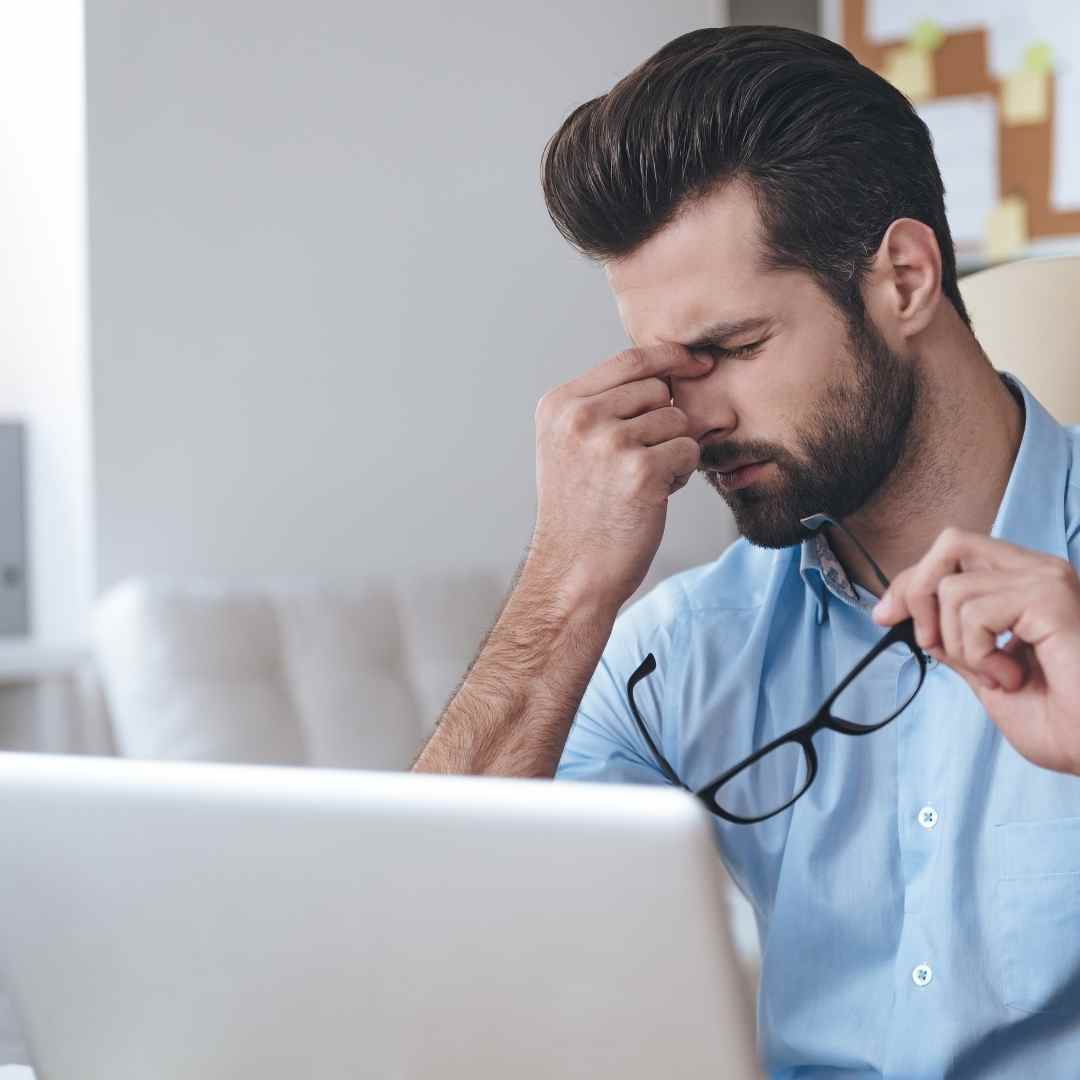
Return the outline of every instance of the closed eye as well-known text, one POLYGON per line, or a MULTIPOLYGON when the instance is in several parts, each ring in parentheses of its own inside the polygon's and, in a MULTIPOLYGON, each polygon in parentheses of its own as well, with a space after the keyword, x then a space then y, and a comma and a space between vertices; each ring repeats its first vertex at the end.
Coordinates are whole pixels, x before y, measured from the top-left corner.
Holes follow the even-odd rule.
POLYGON ((720 358, 733 359, 750 356, 766 343, 767 339, 761 340, 734 348, 727 348, 716 346, 707 347, 702 351, 720 358))

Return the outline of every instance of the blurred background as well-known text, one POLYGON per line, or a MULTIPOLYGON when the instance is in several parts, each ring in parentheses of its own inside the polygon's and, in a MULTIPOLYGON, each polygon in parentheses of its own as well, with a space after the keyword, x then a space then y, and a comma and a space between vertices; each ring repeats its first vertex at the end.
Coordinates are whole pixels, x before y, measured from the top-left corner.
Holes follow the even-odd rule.
MULTIPOLYGON (((389 582, 404 667, 434 663, 417 708, 430 726, 494 617, 530 537, 534 511, 533 411, 540 395, 628 344, 602 272, 563 243, 547 217, 538 181, 542 148, 571 109, 597 95, 671 38, 698 26, 756 22, 794 25, 839 39, 912 97, 934 132, 963 270, 1038 253, 1080 251, 1080 143, 1064 136, 1078 129, 1080 16, 1070 3, 687 0, 558 0, 541 6, 482 0, 390 6, 337 0, 39 0, 0 7, 0 415, 0 744, 28 748, 125 748, 113 731, 87 735, 56 686, 101 658, 101 606, 123 583, 231 591, 292 583, 339 595, 389 582)), ((735 536, 723 502, 697 477, 671 503, 668 531, 646 584, 717 556, 735 536)), ((145 623, 146 601, 127 599, 124 650, 126 669, 145 668, 157 643, 145 623)), ((106 669, 105 705, 123 705, 121 661, 106 669)))

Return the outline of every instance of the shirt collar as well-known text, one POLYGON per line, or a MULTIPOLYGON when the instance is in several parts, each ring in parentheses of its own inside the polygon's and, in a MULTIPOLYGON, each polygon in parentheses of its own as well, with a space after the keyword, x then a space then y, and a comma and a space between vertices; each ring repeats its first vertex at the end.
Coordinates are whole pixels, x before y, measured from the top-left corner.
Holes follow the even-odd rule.
POLYGON ((826 590, 848 604, 858 604, 858 597, 846 573, 823 532, 819 532, 803 542, 800 563, 800 573, 804 581, 817 595, 817 621, 820 625, 825 620, 826 608, 826 590))
MULTIPOLYGON (((1014 374, 999 371, 1002 380, 1015 387, 1022 397, 1025 411, 1024 429, 1019 449, 990 534, 1018 545, 1068 558, 1064 503, 1070 455, 1067 433, 1014 374)), ((817 623, 822 623, 826 616, 826 596, 828 592, 847 603, 857 605, 862 603, 823 533, 819 532, 802 543, 799 570, 804 582, 815 594, 817 601, 817 623)))

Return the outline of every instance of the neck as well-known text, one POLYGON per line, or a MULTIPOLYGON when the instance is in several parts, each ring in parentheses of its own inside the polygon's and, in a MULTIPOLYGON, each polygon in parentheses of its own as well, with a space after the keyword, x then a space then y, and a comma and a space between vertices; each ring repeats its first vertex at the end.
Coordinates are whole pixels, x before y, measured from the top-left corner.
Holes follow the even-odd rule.
MULTIPOLYGON (((889 580, 919 560, 948 525, 989 534, 1003 497, 1024 430, 1024 411, 950 306, 947 328, 912 358, 921 367, 921 392, 907 448, 883 487, 864 507, 843 522, 872 554, 889 580)), ((866 560, 838 529, 829 532, 829 542, 851 579, 878 597, 883 590, 866 560)))

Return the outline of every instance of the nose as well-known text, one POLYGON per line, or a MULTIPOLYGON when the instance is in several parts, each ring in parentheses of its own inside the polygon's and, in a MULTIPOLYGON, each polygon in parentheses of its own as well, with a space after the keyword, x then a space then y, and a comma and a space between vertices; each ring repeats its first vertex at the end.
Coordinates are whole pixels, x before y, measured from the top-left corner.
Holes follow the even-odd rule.
POLYGON ((721 380, 716 378, 714 372, 698 378, 683 378, 671 377, 670 382, 673 403, 687 415, 690 425, 688 434, 700 443, 707 435, 726 436, 735 431, 738 422, 737 415, 730 397, 725 391, 721 380))

